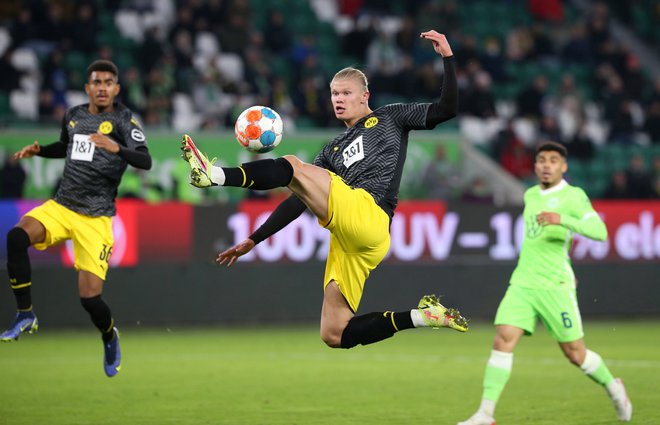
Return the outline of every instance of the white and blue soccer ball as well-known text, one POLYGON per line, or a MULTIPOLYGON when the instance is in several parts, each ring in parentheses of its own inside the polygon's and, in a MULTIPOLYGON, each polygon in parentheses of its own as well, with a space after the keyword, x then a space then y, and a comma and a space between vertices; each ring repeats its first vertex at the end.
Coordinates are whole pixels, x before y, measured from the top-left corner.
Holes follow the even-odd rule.
POLYGON ((235 134, 238 142, 249 151, 260 153, 268 152, 274 149, 281 142, 283 133, 283 123, 279 114, 271 108, 263 106, 251 106, 242 112, 236 121, 235 126, 235 134))

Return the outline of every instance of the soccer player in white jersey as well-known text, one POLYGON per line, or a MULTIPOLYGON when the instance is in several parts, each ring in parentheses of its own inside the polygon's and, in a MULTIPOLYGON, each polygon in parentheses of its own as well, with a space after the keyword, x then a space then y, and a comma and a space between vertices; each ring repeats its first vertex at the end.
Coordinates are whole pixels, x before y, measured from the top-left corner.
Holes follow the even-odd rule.
POLYGON ((431 41, 436 52, 443 57, 445 71, 440 99, 432 103, 391 104, 372 111, 368 103, 370 94, 366 75, 354 68, 345 68, 337 73, 330 84, 331 98, 336 117, 345 123, 347 130, 324 146, 312 165, 305 163, 293 156, 249 162, 233 168, 215 167, 195 146, 189 136, 185 135, 182 142, 183 158, 190 163, 192 184, 199 187, 216 186, 232 186, 264 190, 287 186, 293 194, 280 204, 262 226, 245 240, 218 255, 217 262, 230 266, 241 256, 249 252, 259 243, 283 228, 308 209, 317 217, 319 224, 330 231, 330 244, 323 285, 324 291, 320 331, 322 340, 332 348, 351 348, 359 344, 365 345, 382 340, 401 330, 419 327, 449 327, 463 332, 467 331, 467 322, 456 310, 444 308, 435 296, 423 296, 416 309, 400 312, 387 311, 356 315, 367 277, 386 255, 390 242, 389 226, 397 203, 402 171, 405 160, 409 131, 417 129, 432 129, 438 124, 454 117, 457 111, 457 85, 452 51, 444 35, 435 31, 421 32, 420 37, 431 41))
POLYGON ((571 265, 569 254, 573 235, 578 233, 588 238, 601 241, 607 239, 607 229, 582 189, 570 185, 562 178, 567 169, 567 152, 564 146, 553 142, 546 142, 537 147, 535 159, 535 172, 540 183, 527 190, 524 196, 524 237, 518 264, 511 277, 508 289, 500 304, 495 318, 496 334, 493 346, 485 371, 481 405, 474 415, 458 425, 495 425, 494 413, 496 404, 511 374, 514 349, 522 336, 533 334, 537 320, 542 321, 569 361, 584 371, 587 376, 604 388, 614 404, 618 418, 623 421, 631 421, 632 407, 622 381, 613 377, 600 355, 585 347, 582 322, 576 296, 576 281, 571 265))

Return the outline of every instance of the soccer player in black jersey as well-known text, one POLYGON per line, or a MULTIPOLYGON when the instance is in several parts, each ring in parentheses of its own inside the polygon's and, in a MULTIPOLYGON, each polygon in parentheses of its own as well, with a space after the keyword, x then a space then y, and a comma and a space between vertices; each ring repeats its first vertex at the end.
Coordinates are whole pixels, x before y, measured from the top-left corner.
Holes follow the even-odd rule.
POLYGON ((14 322, 0 337, 5 342, 17 340, 21 333, 32 333, 38 329, 38 320, 33 310, 31 296, 31 268, 28 253, 29 245, 41 250, 69 239, 73 241, 76 269, 79 273, 78 284, 81 303, 102 335, 104 350, 104 371, 110 378, 119 371, 121 359, 118 335, 110 309, 101 296, 113 245, 111 218, 116 213, 115 200, 119 183, 128 164, 141 169, 151 169, 151 159, 143 131, 129 109, 114 101, 120 90, 117 66, 108 60, 97 60, 88 66, 85 90, 89 98, 89 103, 70 108, 64 116, 59 140, 43 147, 36 141, 17 152, 13 157, 20 159, 38 156, 49 158, 66 158, 62 179, 54 198, 26 213, 7 235, 8 259, 7 266, 11 287, 16 298, 18 311, 14 322))
POLYGON ((259 243, 283 228, 308 209, 317 217, 319 224, 332 232, 324 279, 324 293, 320 330, 322 340, 332 348, 346 348, 373 343, 389 337, 398 331, 415 327, 448 327, 464 332, 468 329, 467 322, 457 310, 444 308, 435 296, 423 296, 417 308, 403 312, 377 312, 356 316, 366 279, 387 253, 390 243, 389 226, 396 206, 410 130, 432 129, 438 124, 455 117, 457 109, 457 85, 452 50, 444 35, 434 31, 422 32, 420 37, 431 41, 435 51, 443 57, 445 71, 440 99, 432 103, 390 104, 372 111, 368 104, 370 93, 365 75, 357 69, 347 68, 338 72, 330 84, 332 102, 336 117, 347 125, 346 131, 327 144, 316 157, 313 165, 304 163, 294 156, 250 162, 236 168, 215 168, 195 146, 189 136, 185 135, 182 142, 183 156, 191 166, 191 180, 194 186, 203 187, 217 185, 242 187, 263 190, 286 186, 294 193, 279 205, 267 221, 247 239, 219 254, 216 262, 230 266, 259 243))

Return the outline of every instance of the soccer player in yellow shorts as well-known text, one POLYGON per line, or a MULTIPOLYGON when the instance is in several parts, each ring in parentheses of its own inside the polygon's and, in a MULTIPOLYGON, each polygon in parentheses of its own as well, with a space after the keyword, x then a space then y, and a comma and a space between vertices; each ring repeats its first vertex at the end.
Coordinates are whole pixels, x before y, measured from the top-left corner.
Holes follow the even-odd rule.
POLYGON ((390 244, 389 227, 397 202, 409 131, 416 129, 430 129, 455 116, 457 108, 457 87, 453 55, 445 36, 435 31, 422 32, 420 37, 431 41, 436 52, 442 56, 445 70, 441 98, 432 103, 392 104, 371 111, 368 102, 370 96, 366 75, 354 68, 345 68, 337 73, 330 84, 332 102, 336 117, 346 124, 346 131, 324 146, 312 165, 305 163, 293 156, 250 162, 236 168, 215 167, 195 146, 191 138, 186 135, 183 140, 183 157, 191 166, 191 182, 198 187, 231 186, 263 190, 286 186, 294 193, 280 204, 264 224, 247 239, 218 255, 217 262, 230 266, 257 244, 283 228, 308 209, 317 217, 319 223, 330 231, 330 245, 325 272, 320 332, 323 341, 332 348, 350 348, 360 344, 370 344, 392 336, 397 331, 417 327, 448 327, 461 331, 467 331, 467 322, 456 310, 444 308, 434 296, 423 296, 417 308, 402 312, 378 312, 356 315, 362 295, 365 282, 371 272, 385 257, 390 244))
POLYGON ((111 218, 116 213, 115 198, 122 175, 129 164, 138 168, 147 169, 151 168, 151 159, 146 144, 146 137, 129 109, 113 101, 120 91, 117 67, 111 61, 99 60, 92 63, 87 70, 88 81, 84 86, 90 102, 71 108, 64 115, 59 141, 42 147, 37 141, 14 154, 16 159, 29 158, 36 155, 47 158, 65 158, 64 172, 55 197, 25 214, 7 236, 8 258, 7 266, 11 287, 15 296, 18 310, 14 322, 0 336, 2 342, 16 341, 22 333, 32 333, 38 329, 38 321, 33 309, 31 295, 32 280, 28 249, 31 245, 41 250, 69 239, 73 241, 76 269, 79 273, 78 284, 81 304, 101 333, 104 350, 104 371, 110 378, 120 371, 121 357, 118 335, 110 309, 101 296, 113 245, 111 218))

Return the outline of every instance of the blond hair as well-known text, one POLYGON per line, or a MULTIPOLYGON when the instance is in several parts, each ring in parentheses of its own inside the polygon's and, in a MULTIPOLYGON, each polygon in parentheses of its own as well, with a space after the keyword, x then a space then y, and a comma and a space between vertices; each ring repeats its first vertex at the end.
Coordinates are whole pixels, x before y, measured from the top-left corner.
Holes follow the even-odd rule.
POLYGON ((365 74, 361 70, 351 67, 347 67, 337 72, 330 83, 330 86, 336 80, 354 79, 358 80, 363 87, 365 91, 368 91, 368 80, 365 74))

